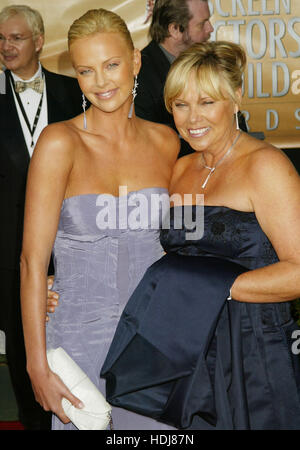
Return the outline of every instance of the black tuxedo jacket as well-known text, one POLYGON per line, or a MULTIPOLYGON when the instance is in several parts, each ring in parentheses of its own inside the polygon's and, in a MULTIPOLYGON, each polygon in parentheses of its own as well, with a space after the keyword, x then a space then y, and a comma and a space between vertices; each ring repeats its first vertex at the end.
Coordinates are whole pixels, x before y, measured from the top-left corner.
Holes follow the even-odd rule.
MULTIPOLYGON (((0 96, 0 201, 1 209, 0 232, 0 269, 18 269, 22 240, 25 193, 27 172, 30 159, 20 123, 7 71, 6 72, 6 93, 0 96)), ((77 80, 66 76, 55 74, 44 69, 47 93, 48 123, 70 119, 81 112, 81 92, 77 80)))
MULTIPOLYGON (((138 79, 139 84, 135 101, 135 107, 136 115, 146 120, 165 124, 170 126, 176 131, 173 115, 169 114, 165 106, 163 93, 165 83, 170 67, 170 63, 158 44, 152 40, 142 51, 142 64, 138 79)), ((181 141, 181 147, 179 157, 195 152, 182 138, 181 141)), ((239 115, 239 126, 243 131, 247 131, 247 127, 243 116, 239 115)))
POLYGON ((161 49, 155 41, 151 41, 141 52, 142 58, 142 63, 140 71, 138 75, 138 84, 137 95, 135 101, 135 108, 137 116, 153 122, 162 123, 170 126, 175 127, 172 115, 166 110, 163 97, 163 92, 165 83, 170 66, 170 63, 161 49))
MULTIPOLYGON (((176 131, 173 116, 169 114, 165 106, 163 94, 165 83, 170 66, 170 63, 161 49, 155 41, 151 41, 141 52, 142 58, 142 65, 138 77, 138 84, 137 95, 135 101, 135 111, 137 116, 150 121, 167 125, 171 127, 176 131)), ((181 147, 179 157, 193 152, 190 145, 181 139, 181 147)))

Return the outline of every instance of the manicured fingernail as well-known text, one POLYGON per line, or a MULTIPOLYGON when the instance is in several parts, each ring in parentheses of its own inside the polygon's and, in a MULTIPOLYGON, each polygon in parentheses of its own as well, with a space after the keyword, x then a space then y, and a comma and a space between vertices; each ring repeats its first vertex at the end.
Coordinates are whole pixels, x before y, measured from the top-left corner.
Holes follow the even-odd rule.
POLYGON ((84 407, 84 405, 81 401, 78 405, 79 410, 80 409, 83 409, 84 407))

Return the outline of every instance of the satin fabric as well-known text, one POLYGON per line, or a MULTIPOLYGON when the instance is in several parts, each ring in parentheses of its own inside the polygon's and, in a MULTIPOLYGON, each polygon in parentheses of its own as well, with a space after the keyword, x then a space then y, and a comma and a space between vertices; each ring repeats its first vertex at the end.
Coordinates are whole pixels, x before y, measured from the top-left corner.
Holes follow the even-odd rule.
POLYGON ((214 395, 210 377, 204 356, 221 311, 234 279, 245 270, 233 262, 225 264, 221 259, 200 257, 194 258, 173 254, 167 254, 159 261, 153 264, 136 290, 127 305, 116 333, 109 355, 102 369, 102 374, 107 380, 107 399, 111 404, 135 411, 169 423, 179 428, 184 428, 190 425, 193 415, 198 413, 212 424, 216 424, 216 412, 214 406, 214 395), (207 299, 213 300, 207 305, 207 299), (141 355, 145 356, 141 362, 141 355), (151 283, 147 284, 150 277, 151 283))
MULTIPOLYGON (((105 394, 105 381, 99 378, 99 373, 105 359, 122 311, 132 293, 148 267, 162 256, 163 252, 159 239, 159 228, 164 209, 161 203, 154 202, 157 197, 162 198, 169 204, 169 199, 167 189, 156 187, 150 187, 118 197, 102 194, 82 194, 65 199, 62 205, 58 229, 53 250, 55 269, 55 280, 53 290, 60 294, 59 306, 46 325, 47 349, 63 348, 102 393, 105 394), (109 219, 116 220, 117 226, 108 227, 109 219), (143 209, 144 214, 139 214, 141 203, 150 209, 143 209), (143 215, 143 223, 137 224, 143 215), (152 224, 157 224, 157 228, 152 228, 152 224)), ((118 408, 113 408, 112 413, 113 429, 120 430, 169 429, 166 425, 118 408)), ((52 427, 59 430, 72 430, 77 428, 72 424, 64 424, 54 415, 52 427)))
POLYGON ((292 353, 292 332, 298 328, 290 315, 290 303, 246 303, 225 300, 230 287, 238 274, 278 261, 276 253, 253 213, 238 211, 223 207, 204 207, 204 236, 200 239, 191 242, 185 238, 186 228, 175 229, 171 211, 171 229, 161 231, 161 241, 168 254, 149 268, 124 310, 101 374, 106 380, 107 399, 110 403, 148 415, 178 428, 195 429, 300 429, 300 371, 299 356, 292 353))

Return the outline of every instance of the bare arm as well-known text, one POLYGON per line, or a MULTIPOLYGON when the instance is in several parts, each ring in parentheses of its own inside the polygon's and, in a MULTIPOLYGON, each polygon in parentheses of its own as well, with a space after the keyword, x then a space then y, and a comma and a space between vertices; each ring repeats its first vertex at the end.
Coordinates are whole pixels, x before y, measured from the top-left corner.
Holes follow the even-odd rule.
POLYGON ((285 156, 271 148, 265 148, 253 155, 255 159, 249 168, 248 177, 250 197, 256 216, 263 230, 272 244, 279 258, 279 262, 265 267, 244 273, 235 280, 231 290, 232 298, 245 302, 282 302, 294 299, 300 296, 300 178, 293 166, 285 156))
POLYGON ((76 406, 80 402, 68 390, 56 375, 51 372, 48 366, 46 356, 45 319, 46 313, 47 281, 47 269, 49 264, 51 252, 57 229, 61 206, 65 193, 70 173, 72 169, 72 147, 64 133, 64 125, 55 124, 48 127, 43 131, 35 150, 29 169, 27 185, 25 210, 23 244, 21 259, 21 295, 22 315, 27 361, 27 370, 29 374, 37 401, 47 410, 51 410, 57 414, 65 424, 70 420, 65 416, 61 406, 62 396, 68 399, 76 406))

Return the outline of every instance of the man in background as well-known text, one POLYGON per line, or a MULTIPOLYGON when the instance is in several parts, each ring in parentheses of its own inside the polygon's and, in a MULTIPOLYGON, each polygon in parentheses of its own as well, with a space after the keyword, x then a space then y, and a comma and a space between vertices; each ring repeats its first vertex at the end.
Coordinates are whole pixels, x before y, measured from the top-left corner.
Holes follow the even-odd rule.
POLYGON ((0 268, 1 298, 0 329, 5 331, 6 339, 6 353, 12 384, 17 402, 20 420, 26 429, 48 429, 50 425, 51 413, 46 413, 35 400, 30 381, 26 371, 26 363, 20 309, 20 278, 19 263, 22 241, 26 179, 29 162, 38 138, 43 128, 50 123, 70 119, 81 112, 81 93, 76 79, 49 72, 41 65, 39 58, 44 42, 44 24, 39 12, 26 6, 14 5, 4 8, 0 13, 0 59, 5 68, 5 86, 0 97, 0 198, 1 210, 0 233, 0 268))

